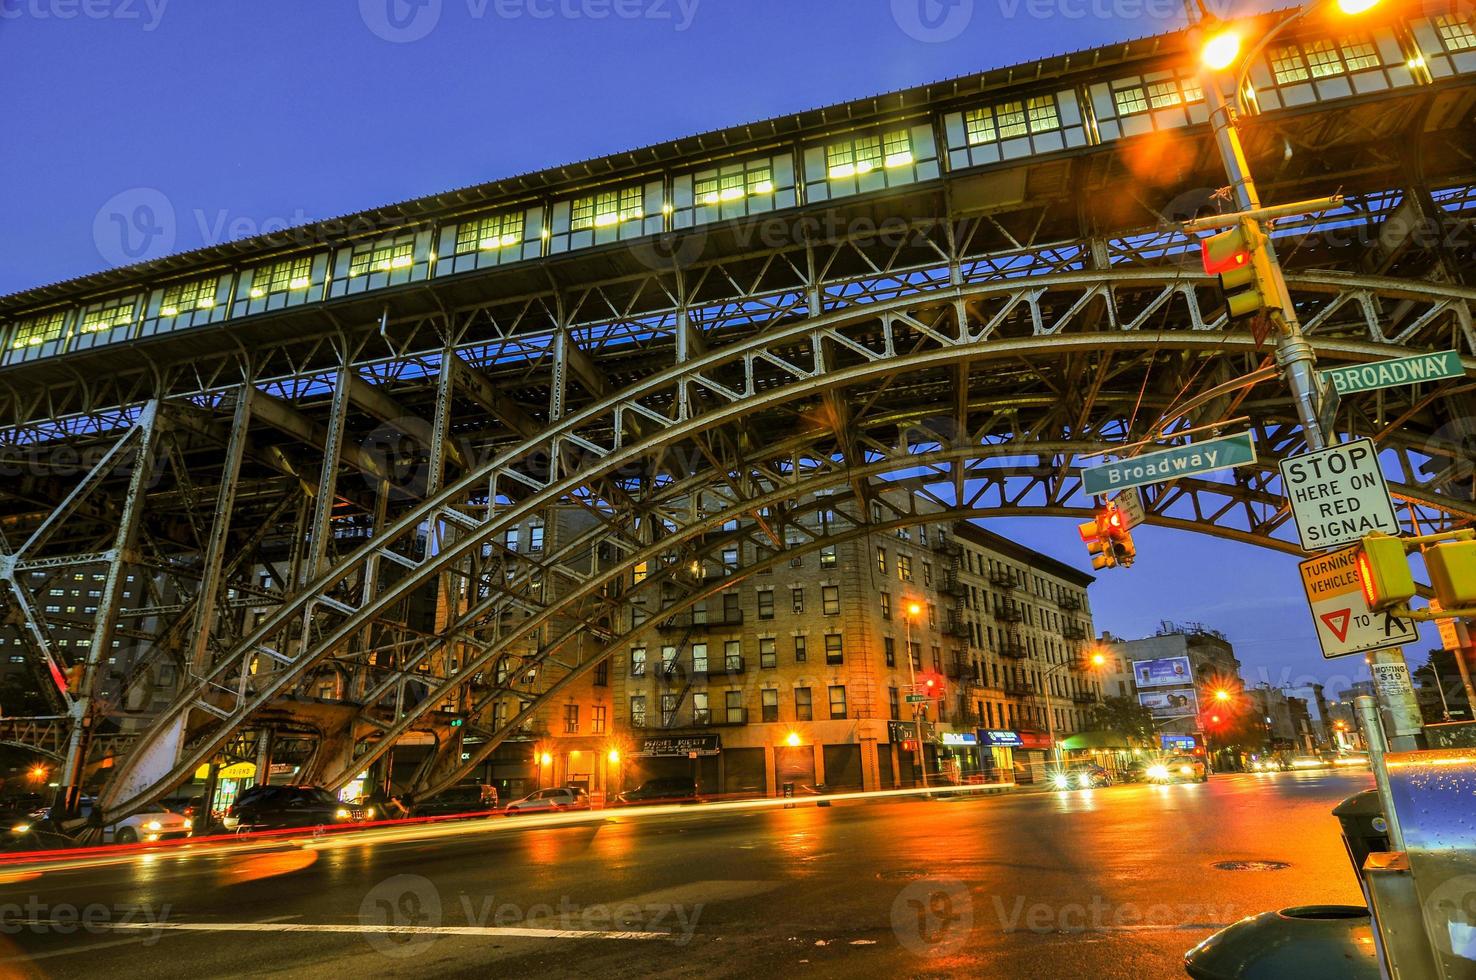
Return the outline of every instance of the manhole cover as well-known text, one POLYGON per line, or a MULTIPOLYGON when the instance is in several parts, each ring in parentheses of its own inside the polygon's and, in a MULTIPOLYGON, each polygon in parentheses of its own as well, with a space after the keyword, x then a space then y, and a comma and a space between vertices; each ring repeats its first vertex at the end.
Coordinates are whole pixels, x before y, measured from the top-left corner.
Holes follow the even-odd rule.
POLYGON ((1218 862, 1212 866, 1217 869, 1228 871, 1273 871, 1288 868, 1289 864, 1285 862, 1261 860, 1251 860, 1249 861, 1230 861, 1218 862))
POLYGON ((919 869, 895 869, 876 873, 876 877, 881 880, 913 880, 923 878, 927 876, 927 872, 919 869))

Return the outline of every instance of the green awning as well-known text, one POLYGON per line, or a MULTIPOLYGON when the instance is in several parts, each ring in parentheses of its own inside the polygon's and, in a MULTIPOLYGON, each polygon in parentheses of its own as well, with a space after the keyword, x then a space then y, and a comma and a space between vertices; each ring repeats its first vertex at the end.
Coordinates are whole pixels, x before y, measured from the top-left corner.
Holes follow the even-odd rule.
POLYGON ((1115 732, 1095 731, 1075 734, 1061 740, 1062 751, 1072 751, 1098 749, 1129 749, 1130 745, 1125 737, 1115 732))

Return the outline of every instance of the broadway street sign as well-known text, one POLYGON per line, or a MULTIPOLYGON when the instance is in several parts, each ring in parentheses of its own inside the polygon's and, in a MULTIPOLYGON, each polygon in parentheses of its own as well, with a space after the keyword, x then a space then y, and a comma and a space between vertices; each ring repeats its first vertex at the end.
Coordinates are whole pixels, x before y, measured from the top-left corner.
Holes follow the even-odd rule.
POLYGON ((1457 351, 1444 351, 1357 365, 1346 366, 1320 371, 1323 381, 1339 395, 1354 392, 1463 377, 1465 372, 1457 351))
POLYGON ((1257 459, 1251 433, 1245 433, 1172 448, 1082 470, 1083 488, 1088 495, 1101 495, 1115 490, 1167 481, 1190 475, 1252 463, 1257 459))

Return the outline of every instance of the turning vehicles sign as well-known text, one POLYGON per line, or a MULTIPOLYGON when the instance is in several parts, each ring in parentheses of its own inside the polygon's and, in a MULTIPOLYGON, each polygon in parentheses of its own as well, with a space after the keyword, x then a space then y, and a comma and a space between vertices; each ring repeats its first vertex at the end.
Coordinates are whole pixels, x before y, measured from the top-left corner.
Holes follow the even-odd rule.
POLYGON ((1299 567, 1324 657, 1329 658, 1416 642, 1418 635, 1413 623, 1384 612, 1372 612, 1366 603, 1359 581, 1357 567, 1357 548, 1353 547, 1305 560, 1299 567))
POLYGON ((1393 503, 1379 465, 1376 448, 1372 440, 1364 438, 1281 460, 1280 471, 1285 491, 1299 533, 1302 550, 1311 552, 1357 542, 1370 532, 1379 531, 1398 536, 1400 530, 1393 503))

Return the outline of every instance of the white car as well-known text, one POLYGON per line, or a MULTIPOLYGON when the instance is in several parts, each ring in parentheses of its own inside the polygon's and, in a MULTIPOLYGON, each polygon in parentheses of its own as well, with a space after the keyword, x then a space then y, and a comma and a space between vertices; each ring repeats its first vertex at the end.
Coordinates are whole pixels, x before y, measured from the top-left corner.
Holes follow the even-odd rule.
MULTIPOLYGON (((130 844, 188 837, 192 829, 192 821, 188 818, 165 808, 155 811, 136 814, 122 820, 105 825, 102 829, 102 844, 130 844)), ((49 816, 50 808, 46 807, 30 813, 32 822, 44 820, 49 816)), ((94 803, 89 799, 84 799, 80 807, 80 815, 87 818, 91 815, 94 803)))
POLYGON ((569 810, 585 810, 590 808, 589 798, 585 791, 576 787, 565 787, 540 790, 507 805, 505 812, 509 815, 520 813, 543 812, 561 812, 569 810))

